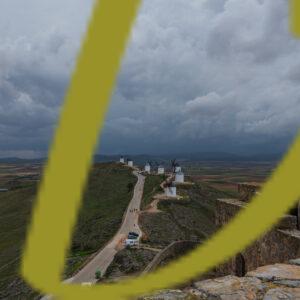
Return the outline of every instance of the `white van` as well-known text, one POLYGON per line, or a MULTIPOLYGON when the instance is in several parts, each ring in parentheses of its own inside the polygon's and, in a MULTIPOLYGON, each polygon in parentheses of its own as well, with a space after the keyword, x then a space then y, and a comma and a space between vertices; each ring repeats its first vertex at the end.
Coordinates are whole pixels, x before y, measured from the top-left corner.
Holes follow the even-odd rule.
POLYGON ((138 245, 138 240, 136 239, 126 239, 125 242, 125 246, 133 246, 138 245))

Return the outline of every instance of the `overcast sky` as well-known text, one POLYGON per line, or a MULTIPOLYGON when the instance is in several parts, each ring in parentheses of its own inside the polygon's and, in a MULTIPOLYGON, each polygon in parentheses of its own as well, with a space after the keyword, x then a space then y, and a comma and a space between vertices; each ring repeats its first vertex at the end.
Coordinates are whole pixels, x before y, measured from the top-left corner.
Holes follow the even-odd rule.
MULTIPOLYGON (((253 153, 282 151, 290 144, 300 125, 300 40, 293 39, 288 30, 288 0, 145 0, 134 28, 122 66, 101 140, 100 152, 108 154, 125 153, 151 153, 219 151, 253 153)), ((0 5, 0 156, 38 157, 46 155, 51 140, 62 102, 92 7, 93 0, 1 0, 0 5)))

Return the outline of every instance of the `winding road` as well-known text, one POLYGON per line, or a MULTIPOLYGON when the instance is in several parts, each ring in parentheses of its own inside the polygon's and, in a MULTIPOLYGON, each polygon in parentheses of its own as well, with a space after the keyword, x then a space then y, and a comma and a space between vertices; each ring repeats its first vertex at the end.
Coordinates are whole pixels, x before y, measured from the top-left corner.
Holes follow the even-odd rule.
POLYGON ((121 226, 117 233, 107 245, 87 264, 76 274, 71 278, 64 282, 71 283, 94 283, 97 281, 95 277, 95 272, 99 269, 103 275, 113 260, 115 255, 121 249, 125 247, 123 242, 126 238, 129 232, 132 231, 139 233, 141 236, 141 231, 138 225, 138 218, 144 186, 145 177, 136 171, 133 171, 133 173, 138 179, 134 189, 134 193, 132 198, 129 204, 121 226))

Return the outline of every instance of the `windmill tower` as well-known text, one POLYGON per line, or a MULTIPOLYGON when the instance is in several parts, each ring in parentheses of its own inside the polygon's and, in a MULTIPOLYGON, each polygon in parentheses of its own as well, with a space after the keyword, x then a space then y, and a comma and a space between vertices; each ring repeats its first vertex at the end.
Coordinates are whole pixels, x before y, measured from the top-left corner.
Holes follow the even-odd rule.
POLYGON ((175 182, 178 183, 184 183, 184 173, 180 171, 181 172, 176 172, 175 175, 175 182))
POLYGON ((176 186, 174 182, 170 183, 169 183, 165 185, 164 190, 166 196, 169 197, 177 197, 177 195, 176 186))
POLYGON ((148 173, 152 172, 151 171, 151 163, 149 162, 148 161, 144 168, 144 171, 148 173))
POLYGON ((157 170, 157 174, 159 175, 163 175, 165 172, 164 166, 160 165, 159 165, 157 170))
POLYGON ((133 160, 129 158, 127 160, 127 164, 129 167, 133 167, 133 160))
POLYGON ((125 160, 123 156, 121 156, 119 161, 121 161, 119 162, 124 164, 125 162, 125 160))

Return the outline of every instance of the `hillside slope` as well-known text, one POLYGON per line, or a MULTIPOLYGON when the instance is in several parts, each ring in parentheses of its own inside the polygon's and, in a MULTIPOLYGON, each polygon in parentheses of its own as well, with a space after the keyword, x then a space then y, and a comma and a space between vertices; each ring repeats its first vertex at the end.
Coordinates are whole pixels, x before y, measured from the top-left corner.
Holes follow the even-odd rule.
MULTIPOLYGON (((122 221, 123 214, 132 196, 136 178, 132 173, 131 169, 114 163, 106 163, 104 164, 97 164, 92 168, 84 195, 83 203, 78 217, 78 221, 75 228, 65 275, 71 275, 86 259, 91 253, 95 252, 105 244, 115 233, 118 229, 122 221)), ((15 299, 32 299, 36 294, 27 287, 18 277, 18 273, 22 248, 25 238, 26 228, 30 218, 36 192, 36 184, 20 183, 20 187, 5 193, 0 193, 0 226, 1 230, 0 237, 0 299, 6 298, 15 299)))
POLYGON ((148 243, 154 246, 166 246, 174 241, 181 240, 194 240, 196 241, 203 240, 210 236, 216 230, 214 221, 215 201, 218 198, 228 196, 225 192, 221 191, 202 183, 196 183, 195 185, 189 186, 178 186, 178 193, 183 196, 181 200, 163 200, 158 203, 158 208, 161 212, 157 213, 145 212, 140 216, 140 225, 147 239, 147 243, 148 243))

